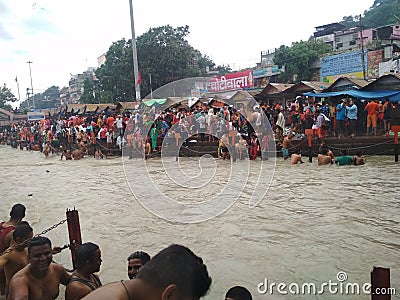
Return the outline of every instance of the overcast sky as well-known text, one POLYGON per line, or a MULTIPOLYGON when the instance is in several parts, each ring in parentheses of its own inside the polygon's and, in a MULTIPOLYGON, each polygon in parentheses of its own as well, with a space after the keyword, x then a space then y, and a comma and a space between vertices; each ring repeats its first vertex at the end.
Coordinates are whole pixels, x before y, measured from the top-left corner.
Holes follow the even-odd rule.
MULTIPOLYGON (((123 38, 130 39, 131 33, 129 7, 129 0, 98 1, 92 0, 70 0, 66 1, 52 0, 0 0, 0 84, 5 83, 18 98, 18 92, 15 78, 18 77, 21 100, 26 99, 26 88, 31 87, 28 61, 32 61, 31 67, 34 92, 42 92, 53 84, 60 87, 67 86, 71 74, 81 73, 89 67, 97 67, 97 57, 106 52, 112 43, 123 38)), ((186 1, 182 0, 133 0, 136 36, 140 36, 152 27, 168 25, 175 27, 188 25, 190 30, 189 43, 203 54, 208 55, 217 65, 228 64, 235 70, 253 66, 260 61, 260 52, 284 45, 290 46, 293 41, 307 40, 315 31, 315 27, 341 21, 344 16, 361 14, 372 6, 374 0, 341 0, 331 1, 309 0, 255 0, 251 1, 219 0, 186 1)))

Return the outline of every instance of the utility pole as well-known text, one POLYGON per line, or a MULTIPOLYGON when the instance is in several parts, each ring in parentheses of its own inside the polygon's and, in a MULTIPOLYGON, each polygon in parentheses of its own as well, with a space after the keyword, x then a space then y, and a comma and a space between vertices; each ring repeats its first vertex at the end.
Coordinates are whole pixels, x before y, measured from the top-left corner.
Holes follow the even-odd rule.
POLYGON ((130 8, 131 29, 132 37, 132 41, 133 59, 134 75, 135 85, 136 101, 141 102, 140 86, 139 77, 138 63, 137 56, 136 42, 134 24, 133 9, 132 0, 129 0, 130 8))
POLYGON ((359 17, 360 21, 360 32, 361 46, 362 54, 361 52, 362 65, 363 75, 363 79, 366 80, 365 60, 364 49, 363 31, 362 20, 362 16, 360 13, 359 17))
POLYGON ((17 75, 15 79, 17 85, 18 97, 18 102, 20 103, 21 100, 20 93, 19 85, 17 75))
POLYGON ((30 91, 29 93, 29 88, 26 88, 27 101, 27 105, 28 109, 30 108, 29 99, 30 91))
POLYGON ((152 81, 151 72, 149 75, 150 90, 151 99, 153 99, 152 83, 152 81))
POLYGON ((31 61, 26 62, 28 63, 29 67, 30 74, 31 88, 32 99, 33 109, 35 109, 34 93, 32 79, 31 69, 31 65, 33 62, 31 61))

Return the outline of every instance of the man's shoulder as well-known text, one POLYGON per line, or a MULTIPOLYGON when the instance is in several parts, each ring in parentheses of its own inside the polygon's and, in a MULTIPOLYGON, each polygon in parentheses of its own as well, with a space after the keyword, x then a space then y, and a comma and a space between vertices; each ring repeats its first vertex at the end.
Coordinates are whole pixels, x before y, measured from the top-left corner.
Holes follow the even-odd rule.
POLYGON ((17 272, 15 273, 11 279, 12 280, 19 280, 17 281, 29 280, 29 264, 28 264, 17 272))
POLYGON ((60 264, 52 262, 51 264, 50 262, 49 269, 50 271, 63 272, 65 271, 66 273, 66 270, 64 266, 60 264))

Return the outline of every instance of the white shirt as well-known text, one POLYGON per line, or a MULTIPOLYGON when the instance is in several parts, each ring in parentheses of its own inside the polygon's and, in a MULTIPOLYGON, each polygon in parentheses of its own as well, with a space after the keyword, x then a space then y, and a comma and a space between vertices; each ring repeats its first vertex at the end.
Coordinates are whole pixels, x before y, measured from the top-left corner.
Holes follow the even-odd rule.
POLYGON ((117 118, 116 121, 117 128, 123 128, 123 122, 122 118, 117 118))
POLYGON ((117 141, 118 142, 116 142, 119 147, 119 149, 123 149, 121 148, 125 145, 126 141, 123 136, 121 137, 122 136, 118 136, 117 141))
POLYGON ((285 120, 284 116, 282 112, 281 111, 278 115, 277 121, 276 124, 277 125, 283 129, 285 128, 285 120))

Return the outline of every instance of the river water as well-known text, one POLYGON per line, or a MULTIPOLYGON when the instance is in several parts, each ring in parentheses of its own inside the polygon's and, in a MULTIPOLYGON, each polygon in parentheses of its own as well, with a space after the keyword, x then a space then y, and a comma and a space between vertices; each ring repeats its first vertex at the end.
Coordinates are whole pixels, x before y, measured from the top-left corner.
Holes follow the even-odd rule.
MULTIPOLYGON (((348 279, 343 283, 357 283, 361 285, 370 282, 370 272, 373 266, 391 268, 391 284, 400 294, 400 221, 399 164, 394 163, 394 158, 386 156, 369 156, 365 166, 317 166, 316 161, 293 166, 279 158, 264 162, 274 172, 270 187, 268 178, 264 178, 266 194, 254 208, 248 204, 252 180, 258 174, 250 174, 245 178, 233 175, 231 162, 206 158, 203 164, 203 175, 194 180, 198 188, 184 186, 180 189, 169 185, 165 171, 158 158, 147 161, 146 169, 151 178, 151 183, 141 175, 143 163, 140 159, 115 158, 100 160, 88 158, 78 161, 62 161, 55 155, 45 158, 41 153, 23 151, 0 145, 1 190, 0 219, 7 220, 11 206, 19 201, 27 207, 26 218, 37 233, 64 219, 66 210, 76 208, 79 212, 83 240, 99 244, 103 259, 100 274, 103 283, 126 279, 126 256, 137 250, 146 251, 152 255, 172 243, 179 243, 187 246, 203 258, 213 279, 213 283, 207 299, 224 299, 224 294, 231 285, 245 285, 252 293, 254 299, 370 299, 369 295, 345 295, 329 293, 327 289, 323 295, 295 295, 287 289, 289 295, 282 295, 276 290, 261 294, 256 290, 260 282, 294 284, 313 283, 318 287, 329 280, 338 283, 337 274, 344 271, 348 279), (142 197, 155 197, 151 191, 156 189, 182 203, 204 202, 215 195, 223 201, 230 198, 237 201, 229 202, 221 212, 200 216, 190 209, 170 208, 161 204, 151 212, 142 197), (247 179, 249 183, 240 196, 231 194, 231 189, 222 188, 233 180, 233 189, 247 179), (208 176, 213 179, 202 183, 201 178, 208 176), (196 222, 190 224, 191 216, 196 222)), ((179 163, 170 157, 164 161, 168 169, 183 172, 179 180, 193 177, 198 170, 197 158, 181 158, 179 163)), ((55 246, 69 243, 66 223, 47 233, 55 246)), ((66 250, 54 256, 54 260, 71 268, 70 252, 66 250)), ((235 166, 246 168, 249 162, 237 161, 235 166)), ((259 165, 262 161, 252 161, 251 167, 259 165)))

